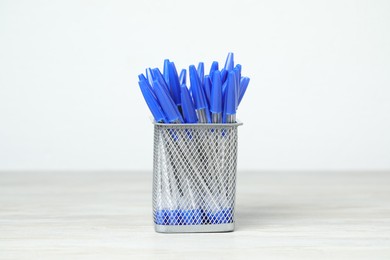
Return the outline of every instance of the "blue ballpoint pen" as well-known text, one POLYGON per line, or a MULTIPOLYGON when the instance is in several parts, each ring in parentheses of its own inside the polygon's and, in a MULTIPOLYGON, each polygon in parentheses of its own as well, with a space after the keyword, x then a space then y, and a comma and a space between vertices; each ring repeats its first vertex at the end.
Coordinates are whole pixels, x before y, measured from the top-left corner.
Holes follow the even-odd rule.
MULTIPOLYGON (((171 96, 175 96, 166 82, 163 76, 158 68, 154 68, 153 71, 154 80, 158 81, 158 82, 163 88, 166 93, 170 98, 168 99, 171 101, 177 106, 178 104, 172 100, 171 96)), ((180 112, 178 113, 181 120, 182 122, 183 120, 183 119, 180 113, 180 112)), ((180 102, 180 93, 179 94, 179 101, 177 102, 180 102)), ((180 92, 180 88, 178 91, 179 93, 180 92)), ((168 69, 168 73, 169 75, 169 71, 168 69)), ((177 92, 177 91, 175 91, 176 94, 177 92)), ((171 66, 170 64, 169 67, 171 66)), ((153 85, 154 87, 154 82, 153 85)), ((177 108, 178 109, 181 107, 177 108)))
POLYGON ((213 61, 212 66, 211 64, 209 75, 212 80, 213 76, 214 71, 219 70, 219 65, 217 61, 213 61))
POLYGON ((225 96, 227 85, 228 81, 227 83, 227 80, 223 81, 222 78, 222 70, 221 72, 221 80, 223 83, 222 88, 222 92, 223 96, 225 96))
POLYGON ((224 110, 225 118, 225 122, 228 123, 235 123, 236 121, 236 92, 235 87, 236 89, 235 83, 236 85, 235 73, 234 71, 230 71, 228 75, 228 80, 225 96, 226 94, 225 100, 226 104, 225 105, 225 112, 224 110))
POLYGON ((240 88, 238 104, 240 104, 241 101, 246 91, 250 81, 250 78, 246 77, 242 77, 241 80, 240 84, 240 88))
POLYGON ((228 72, 232 70, 233 70, 234 66, 234 55, 231 51, 227 56, 225 64, 224 69, 228 72))
POLYGON ((142 84, 144 84, 150 89, 151 93, 155 96, 155 94, 152 87, 149 83, 149 82, 145 76, 143 75, 145 74, 140 74, 138 75, 139 81, 144 81, 146 82, 142 84))
POLYGON ((180 85, 178 76, 176 68, 174 63, 172 62, 168 63, 169 79, 170 92, 173 99, 178 108, 181 113, 181 104, 180 89, 180 85))
POLYGON ((235 74, 235 99, 236 109, 237 111, 239 100, 240 87, 241 73, 241 65, 238 64, 233 70, 235 74))
POLYGON ((230 52, 227 57, 226 60, 224 68, 221 69, 221 75, 222 83, 224 83, 227 79, 229 71, 233 70, 234 66, 234 56, 232 52, 230 52))
POLYGON ((141 91, 148 106, 156 122, 162 123, 167 121, 163 111, 155 95, 150 87, 148 82, 143 80, 142 80, 137 84, 139 84, 141 91))
POLYGON ((204 64, 203 62, 199 62, 197 69, 198 76, 200 80, 201 85, 203 88, 204 82, 204 64))
POLYGON ((163 73, 164 79, 168 86, 169 89, 170 86, 169 71, 169 67, 170 63, 169 59, 165 59, 164 62, 163 73))
POLYGON ((194 123, 198 122, 198 121, 192 98, 191 97, 188 89, 186 85, 182 83, 181 88, 181 97, 183 116, 186 123, 194 123))
POLYGON ((241 77, 242 65, 241 64, 236 64, 235 68, 239 70, 240 75, 241 77))
POLYGON ((213 79, 211 91, 210 106, 210 110, 212 119, 212 123, 222 123, 222 110, 223 112, 222 105, 222 88, 221 75, 220 73, 217 69, 213 74, 213 79))
MULTIPOLYGON (((152 70, 153 74, 153 81, 156 80, 169 92, 169 87, 166 81, 165 80, 163 75, 158 68, 155 68, 152 70)), ((153 83, 152 86, 154 85, 153 83)))
POLYGON ((138 77, 139 81, 147 81, 149 84, 149 82, 145 76, 144 74, 139 74, 138 77))
MULTIPOLYGON (((177 113, 180 120, 180 122, 184 122, 183 118, 181 114, 181 111, 179 111, 180 107, 177 106, 177 105, 171 97, 171 93, 169 87, 165 81, 163 77, 163 76, 158 68, 154 68, 156 69, 153 69, 154 81, 157 81, 162 87, 168 97, 169 97, 168 102, 172 103, 176 108, 177 113)), ((155 84, 153 82, 153 88, 155 84)))
POLYGON ((171 123, 183 123, 183 121, 179 112, 176 105, 175 105, 173 101, 167 92, 165 91, 163 86, 156 80, 154 80, 153 85, 156 96, 163 110, 168 122, 171 123))
POLYGON ((241 75, 242 67, 240 64, 237 64, 234 69, 235 70, 239 72, 237 72, 238 76, 236 79, 238 84, 238 88, 239 87, 241 79, 241 75))
POLYGON ((180 86, 184 84, 186 84, 186 69, 182 69, 182 70, 179 77, 180 86))
POLYGON ((204 77, 204 89, 205 95, 207 99, 208 104, 210 104, 211 100, 210 102, 211 95, 212 79, 209 75, 208 75, 204 77))
POLYGON ((200 84, 200 81, 198 77, 197 71, 194 65, 190 65, 189 69, 189 73, 191 85, 192 94, 194 99, 196 111, 199 123, 211 123, 211 119, 209 113, 206 98, 203 89, 200 84))
POLYGON ((155 96, 156 100, 157 99, 156 95, 152 86, 152 84, 151 86, 148 79, 147 81, 147 78, 142 74, 140 74, 138 75, 139 81, 142 81, 142 84, 146 85, 150 90, 150 93, 155 96))
POLYGON ((228 71, 223 68, 221 70, 221 80, 223 84, 225 83, 227 79, 228 71))
POLYGON ((146 77, 151 87, 153 84, 153 79, 154 79, 152 70, 150 69, 152 68, 147 68, 146 71, 146 77))

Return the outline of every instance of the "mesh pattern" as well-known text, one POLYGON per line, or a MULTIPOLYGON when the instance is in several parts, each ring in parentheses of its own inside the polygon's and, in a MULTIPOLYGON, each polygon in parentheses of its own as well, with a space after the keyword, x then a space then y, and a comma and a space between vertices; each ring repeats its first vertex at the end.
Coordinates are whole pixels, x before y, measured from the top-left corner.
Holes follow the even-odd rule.
POLYGON ((234 213, 237 155, 237 124, 219 125, 173 125, 155 124, 154 135, 153 215, 155 224, 160 225, 209 225, 234 223, 234 213))

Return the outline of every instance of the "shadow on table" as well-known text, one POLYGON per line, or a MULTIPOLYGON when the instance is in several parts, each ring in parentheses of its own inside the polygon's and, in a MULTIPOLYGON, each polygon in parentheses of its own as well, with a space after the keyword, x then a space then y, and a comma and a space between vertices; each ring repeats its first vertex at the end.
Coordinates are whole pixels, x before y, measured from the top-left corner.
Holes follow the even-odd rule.
POLYGON ((277 226, 289 225, 291 224, 291 220, 304 219, 308 217, 315 208, 315 205, 304 205, 282 204, 272 204, 274 205, 269 205, 253 206, 243 205, 237 208, 235 214, 235 230, 237 231, 254 230, 252 229, 264 228, 267 226, 272 226, 279 225, 277 226))

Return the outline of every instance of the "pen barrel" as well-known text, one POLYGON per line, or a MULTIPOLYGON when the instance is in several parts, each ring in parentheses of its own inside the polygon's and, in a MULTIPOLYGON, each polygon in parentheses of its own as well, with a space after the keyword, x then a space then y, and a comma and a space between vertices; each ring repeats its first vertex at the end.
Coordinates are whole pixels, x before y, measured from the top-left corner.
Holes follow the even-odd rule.
POLYGON ((212 116, 212 123, 222 123, 222 113, 213 113, 211 114, 212 116))
POLYGON ((156 232, 205 232, 232 231, 234 227, 234 214, 237 164, 237 147, 238 127, 240 123, 226 125, 218 124, 166 124, 154 123, 154 153, 153 176, 153 212, 156 232))
POLYGON ((226 114, 226 123, 235 123, 236 121, 236 114, 226 114))
POLYGON ((202 108, 204 109, 197 109, 196 112, 198 119, 198 123, 207 123, 207 120, 206 109, 202 108))

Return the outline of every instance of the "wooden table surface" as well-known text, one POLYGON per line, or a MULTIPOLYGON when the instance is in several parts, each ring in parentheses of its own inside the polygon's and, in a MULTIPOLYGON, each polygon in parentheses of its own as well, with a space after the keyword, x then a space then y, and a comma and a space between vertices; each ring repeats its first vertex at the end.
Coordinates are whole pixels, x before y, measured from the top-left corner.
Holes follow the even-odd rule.
POLYGON ((198 259, 202 258, 219 259, 303 259, 390 259, 390 172, 238 172, 236 212, 236 231, 229 233, 190 234, 155 234, 152 224, 151 193, 152 180, 151 172, 0 172, 0 259, 198 259))

